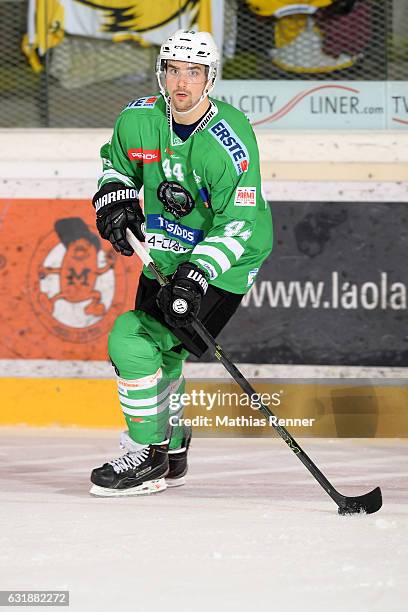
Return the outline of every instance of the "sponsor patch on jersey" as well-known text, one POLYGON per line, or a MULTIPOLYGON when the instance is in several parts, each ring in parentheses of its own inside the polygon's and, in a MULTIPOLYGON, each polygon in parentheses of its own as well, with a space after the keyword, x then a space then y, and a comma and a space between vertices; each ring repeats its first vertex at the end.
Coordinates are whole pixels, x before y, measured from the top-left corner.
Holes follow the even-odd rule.
POLYGON ((256 187, 238 187, 235 194, 234 205, 237 206, 249 206, 253 207, 256 206, 256 187))
POLYGON ((157 193, 158 199, 163 203, 165 211, 171 213, 178 219, 189 214, 193 209, 195 205, 195 201, 190 192, 177 182, 173 181, 164 181, 158 186, 157 193))
POLYGON ((203 229, 195 229, 175 222, 167 219, 159 214, 147 214, 147 230, 161 229, 166 231, 169 236, 180 239, 182 241, 194 247, 198 243, 203 240, 204 234, 203 229))
POLYGON ((234 164, 238 175, 240 175, 248 169, 249 161, 249 155, 245 146, 231 127, 225 120, 221 120, 209 129, 209 133, 224 147, 234 164))
POLYGON ((170 251, 176 253, 186 253, 191 251, 191 249, 182 245, 175 239, 164 236, 162 234, 152 233, 147 232, 145 239, 146 243, 150 249, 165 251, 170 251))
POLYGON ((154 108, 158 98, 157 96, 153 96, 149 97, 145 97, 137 99, 131 102, 126 106, 125 110, 129 108, 154 108))
POLYGON ((259 268, 254 268, 248 272, 247 287, 253 286, 252 285, 259 270, 259 268))
POLYGON ((145 164, 157 162, 161 161, 161 152, 159 149, 155 150, 147 150, 140 148, 136 148, 134 149, 130 149, 127 151, 129 159, 133 161, 141 161, 145 164))
POLYGON ((201 259, 199 261, 199 266, 207 271, 210 280, 214 280, 216 277, 216 272, 213 266, 207 262, 201 259))

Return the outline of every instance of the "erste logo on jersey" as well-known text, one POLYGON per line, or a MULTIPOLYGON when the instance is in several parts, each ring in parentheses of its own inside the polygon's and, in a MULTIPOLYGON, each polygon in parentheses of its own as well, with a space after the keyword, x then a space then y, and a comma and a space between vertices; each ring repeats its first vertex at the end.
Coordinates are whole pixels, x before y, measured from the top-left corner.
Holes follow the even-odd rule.
POLYGON ((231 127, 225 120, 221 120, 209 129, 212 136, 220 142, 220 143, 226 150, 234 164, 238 175, 240 175, 248 169, 249 159, 249 155, 245 146, 231 127))
POLYGON ((192 246, 194 246, 204 238, 204 232, 200 229, 195 229, 164 218, 161 214, 147 214, 147 230, 156 229, 164 229, 169 236, 181 239, 184 242, 192 246))
POLYGON ((234 205, 237 206, 247 206, 256 207, 256 187, 238 187, 235 194, 234 205))
POLYGON ((158 98, 157 96, 153 96, 149 97, 145 97, 137 99, 131 102, 126 106, 125 110, 131 108, 154 108, 158 98))
POLYGON ((154 150, 146 150, 142 148, 136 148, 127 150, 128 158, 132 161, 140 161, 145 164, 157 162, 161 161, 161 153, 160 149, 154 150))

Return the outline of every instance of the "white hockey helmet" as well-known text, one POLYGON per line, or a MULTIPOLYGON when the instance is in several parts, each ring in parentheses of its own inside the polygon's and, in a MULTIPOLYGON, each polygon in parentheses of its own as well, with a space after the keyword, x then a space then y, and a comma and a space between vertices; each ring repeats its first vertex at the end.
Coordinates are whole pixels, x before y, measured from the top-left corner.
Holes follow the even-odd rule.
POLYGON ((196 106, 211 92, 214 87, 219 67, 219 53, 212 35, 208 32, 201 32, 190 30, 185 30, 179 29, 162 44, 156 64, 156 74, 160 90, 166 101, 170 105, 171 100, 166 91, 165 82, 166 62, 171 59, 196 64, 202 64, 208 66, 208 70, 207 81, 200 99, 196 106))

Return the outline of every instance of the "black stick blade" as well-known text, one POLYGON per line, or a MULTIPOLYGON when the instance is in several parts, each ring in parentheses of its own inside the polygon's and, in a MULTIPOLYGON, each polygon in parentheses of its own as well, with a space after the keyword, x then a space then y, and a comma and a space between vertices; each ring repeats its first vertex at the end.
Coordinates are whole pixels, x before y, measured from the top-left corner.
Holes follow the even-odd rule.
POLYGON ((337 502, 339 507, 337 512, 341 515, 349 515, 359 513, 371 514, 377 512, 382 506, 382 495, 380 487, 376 487, 375 489, 366 494, 361 496, 351 497, 340 495, 337 502))

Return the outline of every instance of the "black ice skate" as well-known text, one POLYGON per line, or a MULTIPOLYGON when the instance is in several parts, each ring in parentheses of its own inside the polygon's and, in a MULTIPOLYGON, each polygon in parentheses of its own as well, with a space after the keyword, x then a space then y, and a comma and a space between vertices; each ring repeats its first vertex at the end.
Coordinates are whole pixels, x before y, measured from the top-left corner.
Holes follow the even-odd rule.
POLYGON ((166 483, 169 488, 184 485, 185 483, 185 476, 188 470, 188 466, 187 457, 192 435, 192 427, 184 425, 184 435, 180 449, 168 450, 169 464, 169 471, 166 477, 166 483))
POLYGON ((111 497, 152 494, 166 489, 165 477, 169 471, 168 448, 168 439, 160 444, 142 445, 133 442, 132 449, 120 458, 115 459, 92 471, 91 478, 92 485, 90 493, 97 496, 111 497))

